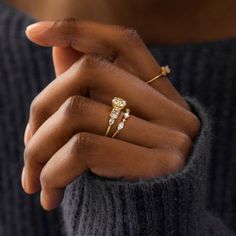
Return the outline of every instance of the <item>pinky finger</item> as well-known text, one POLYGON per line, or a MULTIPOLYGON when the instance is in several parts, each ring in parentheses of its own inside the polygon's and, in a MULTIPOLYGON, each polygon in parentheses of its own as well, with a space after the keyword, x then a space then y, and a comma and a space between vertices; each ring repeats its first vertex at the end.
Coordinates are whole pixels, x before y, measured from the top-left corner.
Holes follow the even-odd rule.
POLYGON ((87 170, 91 171, 95 174, 100 176, 112 178, 124 178, 128 179, 151 178, 167 174, 176 170, 176 166, 180 167, 181 163, 180 159, 170 155, 170 151, 152 149, 140 146, 119 140, 93 134, 89 133, 80 133, 71 138, 72 139, 53 155, 53 156, 42 170, 40 179, 42 188, 41 197, 41 203, 44 209, 49 210, 56 208, 60 203, 62 201, 65 187, 87 170))

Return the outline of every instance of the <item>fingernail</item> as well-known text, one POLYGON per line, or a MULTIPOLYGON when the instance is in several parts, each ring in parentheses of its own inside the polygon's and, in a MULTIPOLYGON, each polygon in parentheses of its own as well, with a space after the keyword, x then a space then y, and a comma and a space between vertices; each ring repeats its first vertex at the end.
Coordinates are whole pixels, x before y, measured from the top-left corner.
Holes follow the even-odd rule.
POLYGON ((25 147, 27 145, 32 136, 31 129, 30 130, 30 126, 31 125, 27 124, 24 136, 24 141, 25 147))
POLYGON ((55 22, 49 21, 41 21, 43 22, 38 22, 30 25, 26 28, 26 32, 29 33, 41 33, 48 30, 54 23, 55 22))
POLYGON ((27 187, 25 173, 25 169, 24 167, 22 171, 21 180, 22 186, 25 191, 27 191, 27 187))

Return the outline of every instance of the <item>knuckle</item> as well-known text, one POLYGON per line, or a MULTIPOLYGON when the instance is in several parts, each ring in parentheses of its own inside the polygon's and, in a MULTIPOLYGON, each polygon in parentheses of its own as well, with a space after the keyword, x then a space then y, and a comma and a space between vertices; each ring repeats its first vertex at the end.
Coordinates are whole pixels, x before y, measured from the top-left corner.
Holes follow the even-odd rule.
POLYGON ((141 38, 135 29, 131 28, 125 28, 121 27, 120 32, 121 30, 121 40, 127 42, 125 43, 132 44, 134 46, 138 46, 142 45, 143 42, 141 38))
POLYGON ((179 171, 184 168, 185 162, 183 156, 177 152, 173 152, 169 154, 167 166, 168 168, 168 172, 170 173, 174 173, 178 171, 179 171))
POLYGON ((79 79, 83 79, 83 74, 81 73, 82 69, 83 62, 83 58, 82 56, 79 60, 75 61, 71 68, 71 69, 73 72, 75 74, 81 78, 79 79))
POLYGON ((58 20, 57 23, 59 24, 63 24, 67 26, 69 25, 73 25, 77 23, 78 21, 79 20, 71 17, 61 20, 58 20))
POLYGON ((41 119, 42 121, 46 116, 47 118, 48 112, 49 114, 48 109, 45 105, 41 100, 40 96, 39 95, 35 97, 31 104, 30 109, 30 115, 31 127, 33 130, 34 126, 37 126, 41 119))
POLYGON ((77 151, 77 153, 82 151, 83 153, 83 151, 88 152, 93 149, 94 150, 95 143, 94 138, 94 137, 91 133, 81 132, 83 133, 79 133, 75 135, 75 137, 74 144, 77 151))
POLYGON ((113 67, 113 64, 108 59, 103 56, 96 54, 89 54, 91 55, 86 55, 82 58, 81 63, 82 61, 83 67, 84 67, 89 70, 89 69, 94 68, 109 67, 107 68, 113 67))
POLYGON ((92 78, 91 71, 85 64, 87 63, 84 63, 84 56, 79 59, 80 60, 75 61, 69 70, 70 70, 73 75, 76 79, 76 81, 80 84, 81 88, 88 86, 88 80, 91 76, 92 78), (78 80, 79 77, 79 82, 78 80))
POLYGON ((28 164, 29 165, 32 163, 37 154, 35 150, 30 143, 25 147, 24 152, 24 162, 28 164))
POLYGON ((96 68, 101 64, 99 63, 103 60, 101 56, 97 55, 92 54, 94 55, 89 54, 91 55, 87 55, 83 56, 82 60, 81 58, 81 63, 82 67, 86 70, 90 70, 92 68, 96 68))
POLYGON ((115 68, 114 64, 106 58, 102 57, 98 57, 97 61, 98 60, 97 64, 99 67, 100 68, 104 69, 110 72, 114 70, 115 68))
POLYGON ((83 132, 75 134, 72 139, 71 138, 72 143, 70 152, 77 158, 79 159, 77 161, 80 165, 80 169, 82 166, 85 170, 86 169, 91 167, 93 162, 92 159, 93 153, 96 148, 96 142, 93 134, 84 132, 83 132))
POLYGON ((36 97, 35 97, 31 104, 30 108, 30 112, 31 116, 36 116, 40 115, 43 111, 44 110, 40 99, 39 100, 39 96, 38 96, 36 97))
POLYGON ((68 98, 64 104, 64 112, 65 116, 71 118, 75 116, 76 116, 77 119, 79 114, 81 117, 81 115, 88 111, 90 105, 89 104, 88 99, 82 96, 73 96, 69 98, 68 98))
POLYGON ((97 77, 99 73, 97 73, 99 65, 101 58, 100 56, 96 56, 92 54, 89 54, 82 56, 80 59, 73 64, 73 68, 74 72, 78 75, 82 83, 86 84, 90 84, 92 82, 91 78, 95 78, 97 77))
POLYGON ((182 154, 187 155, 192 145, 192 141, 190 137, 186 134, 181 132, 177 132, 177 134, 175 138, 175 142, 178 149, 182 154))
POLYGON ((191 113, 189 119, 190 132, 190 136, 194 138, 198 133, 200 129, 201 125, 200 119, 195 115, 195 114, 191 113))
POLYGON ((149 168, 149 173, 154 173, 153 176, 171 174, 175 173, 180 170, 184 168, 185 162, 185 161, 182 154, 176 150, 169 150, 165 149, 161 150, 159 148, 154 150, 155 155, 159 158, 154 159, 154 161, 149 168), (154 167, 154 171, 153 169, 154 167))
POLYGON ((53 182, 50 176, 47 171, 48 170, 45 170, 43 169, 40 175, 40 182, 42 186, 42 187, 47 188, 51 187, 53 182))
POLYGON ((85 55, 78 61, 73 65, 75 69, 75 73, 79 76, 82 83, 89 86, 96 87, 95 84, 100 83, 105 78, 102 76, 102 71, 106 72, 110 72, 110 73, 114 71, 116 67, 113 63, 106 58, 102 57, 101 55, 91 54, 89 55, 85 55))
POLYGON ((131 40, 139 41, 140 39, 140 37, 136 30, 132 28, 127 28, 123 30, 123 36, 128 39, 131 40))

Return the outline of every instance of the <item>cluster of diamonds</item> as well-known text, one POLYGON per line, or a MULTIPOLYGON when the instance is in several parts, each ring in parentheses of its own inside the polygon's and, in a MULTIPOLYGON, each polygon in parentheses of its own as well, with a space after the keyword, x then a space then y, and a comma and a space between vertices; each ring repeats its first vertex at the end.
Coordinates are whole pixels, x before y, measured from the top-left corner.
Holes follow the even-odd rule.
POLYGON ((116 110, 114 108, 110 114, 109 124, 110 126, 114 124, 115 120, 118 118, 120 111, 121 110, 116 110))
POLYGON ((161 67, 161 74, 165 76, 171 72, 170 68, 167 64, 166 66, 161 67))
POLYGON ((125 100, 121 98, 116 97, 112 100, 112 104, 114 108, 120 110, 124 109, 124 108, 126 105, 126 101, 125 100))

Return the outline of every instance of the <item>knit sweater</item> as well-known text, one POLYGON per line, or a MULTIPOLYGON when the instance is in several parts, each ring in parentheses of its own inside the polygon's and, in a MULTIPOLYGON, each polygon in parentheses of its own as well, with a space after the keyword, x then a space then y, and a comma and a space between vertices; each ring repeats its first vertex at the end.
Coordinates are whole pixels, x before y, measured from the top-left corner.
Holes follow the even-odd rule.
POLYGON ((28 116, 29 107, 33 97, 43 89, 54 77, 50 49, 37 47, 27 40, 24 31, 26 26, 32 22, 29 17, 5 5, 0 2, 0 236, 28 236, 61 235, 63 231, 68 236, 118 235, 145 236, 180 235, 193 236, 212 235, 227 236, 236 235, 236 190, 235 185, 236 176, 236 39, 230 39, 222 41, 174 46, 149 45, 149 48, 160 64, 168 64, 173 69, 170 79, 191 106, 193 112, 201 119, 201 130, 195 141, 187 163, 183 170, 177 173, 148 180, 141 179, 133 181, 103 178, 88 171, 78 178, 67 187, 63 202, 60 209, 49 213, 43 211, 40 206, 38 196, 28 196, 22 192, 20 181, 20 177, 23 164, 23 135, 28 116))

